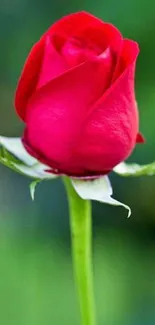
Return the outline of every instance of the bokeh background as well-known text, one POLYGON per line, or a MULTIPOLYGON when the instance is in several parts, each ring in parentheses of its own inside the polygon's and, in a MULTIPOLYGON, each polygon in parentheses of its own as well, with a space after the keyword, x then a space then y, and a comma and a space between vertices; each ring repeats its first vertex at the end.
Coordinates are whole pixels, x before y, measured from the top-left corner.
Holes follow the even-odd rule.
MULTIPOLYGON (((31 201, 29 190, 29 180, 0 165, 0 324, 7 325, 76 325, 80 324, 79 313, 72 272, 68 214, 67 202, 63 185, 60 180, 40 184, 37 188, 35 202, 31 201)), ((19 136, 23 129, 23 125, 16 116, 13 107, 13 97, 18 77, 25 59, 32 45, 49 26, 55 20, 68 13, 84 9, 117 26, 125 37, 132 38, 139 42, 141 51, 137 66, 136 91, 141 119, 140 123, 141 129, 147 140, 146 144, 137 146, 130 160, 142 163, 152 162, 155 158, 155 18, 155 4, 154 0, 143 1, 139 0, 111 0, 107 1, 97 0, 53 0, 0 0, 0 134, 8 136, 19 136)), ((132 209, 132 217, 128 220, 126 216, 126 211, 121 208, 110 207, 97 203, 93 203, 94 255, 94 276, 98 321, 98 325, 155 325, 155 177, 127 179, 111 175, 114 191, 116 198, 130 205, 132 209)))

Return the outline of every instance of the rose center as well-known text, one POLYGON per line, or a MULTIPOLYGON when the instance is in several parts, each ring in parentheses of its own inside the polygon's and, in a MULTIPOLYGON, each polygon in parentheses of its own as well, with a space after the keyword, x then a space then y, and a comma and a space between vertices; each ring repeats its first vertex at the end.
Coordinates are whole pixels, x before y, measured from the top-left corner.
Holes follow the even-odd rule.
POLYGON ((100 54, 101 53, 101 49, 95 44, 89 41, 83 40, 73 37, 66 41, 61 49, 61 54, 65 59, 69 65, 71 67, 81 63, 87 60, 100 54))

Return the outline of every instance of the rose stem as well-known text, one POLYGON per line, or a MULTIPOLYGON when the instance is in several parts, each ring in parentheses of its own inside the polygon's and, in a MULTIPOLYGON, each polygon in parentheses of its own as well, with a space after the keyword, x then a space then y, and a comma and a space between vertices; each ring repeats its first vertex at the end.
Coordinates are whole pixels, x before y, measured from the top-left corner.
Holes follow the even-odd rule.
POLYGON ((93 291, 92 261, 91 257, 92 251, 92 233, 91 202, 80 198, 74 189, 68 176, 63 178, 67 193, 70 213, 70 220, 71 234, 72 248, 73 264, 75 276, 75 280, 77 288, 79 299, 82 325, 95 325, 95 307, 93 291))

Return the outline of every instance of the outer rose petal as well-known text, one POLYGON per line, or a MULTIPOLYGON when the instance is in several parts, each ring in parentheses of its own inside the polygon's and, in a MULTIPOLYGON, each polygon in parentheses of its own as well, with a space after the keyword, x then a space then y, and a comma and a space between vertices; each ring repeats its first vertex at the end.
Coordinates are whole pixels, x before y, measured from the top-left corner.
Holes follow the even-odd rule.
POLYGON ((92 105, 102 94, 111 70, 111 57, 110 52, 108 49, 103 55, 92 61, 88 61, 67 72, 50 82, 35 93, 30 100, 28 106, 26 121, 27 127, 27 139, 25 139, 31 147, 51 162, 51 167, 62 169, 70 172, 76 170, 80 163, 72 156, 73 149, 78 141, 82 123, 84 121, 86 114, 92 105))
POLYGON ((15 105, 17 113, 24 121, 25 118, 25 111, 28 100, 31 96, 33 93, 35 89, 37 84, 41 66, 44 52, 44 40, 43 38, 33 46, 27 59, 24 66, 22 73, 20 77, 15 96, 15 105))
POLYGON ((29 99, 36 90, 51 80, 55 77, 67 70, 67 66, 63 58, 56 50, 52 44, 51 39, 47 36, 41 38, 39 42, 34 45, 28 57, 21 75, 16 92, 15 99, 15 105, 18 115, 25 121, 25 113, 27 105, 29 99))
MULTIPOLYGON (((138 113, 134 93, 134 81, 135 63, 138 53, 138 48, 137 44, 133 42, 134 44, 134 53, 132 64, 129 56, 126 66, 129 61, 129 65, 122 74, 107 91, 94 107, 92 113, 88 116, 87 121, 81 133, 81 141, 79 141, 79 147, 75 154, 76 158, 80 157, 80 160, 86 170, 94 172, 94 171, 103 173, 112 169, 116 165, 127 158, 135 146, 137 131, 138 133, 138 113)), ((126 47, 126 42, 124 42, 124 43, 126 47)))
MULTIPOLYGON (((112 81, 114 82, 121 74, 125 69, 128 65, 134 61, 135 57, 137 54, 137 49, 138 45, 136 42, 126 39, 123 42, 123 46, 122 51, 117 64, 113 77, 112 81)), ((144 143, 145 141, 145 139, 141 133, 138 133, 136 139, 136 143, 144 143)))
MULTIPOLYGON (((138 44, 134 41, 126 39, 124 39, 122 43, 122 46, 120 54, 118 58, 118 60, 113 76, 113 82, 122 74, 127 67, 135 61, 139 52, 138 44)), ((134 79, 134 76, 133 77, 134 79)))

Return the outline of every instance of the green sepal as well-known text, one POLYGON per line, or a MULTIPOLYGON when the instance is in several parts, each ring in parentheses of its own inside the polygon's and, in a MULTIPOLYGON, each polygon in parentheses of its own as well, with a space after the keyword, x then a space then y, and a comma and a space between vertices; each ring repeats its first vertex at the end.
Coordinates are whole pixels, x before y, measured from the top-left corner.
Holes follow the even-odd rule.
POLYGON ((29 186, 30 190, 31 199, 34 201, 36 187, 41 181, 42 180, 37 180, 37 179, 33 181, 32 181, 29 186))
POLYGON ((118 206, 122 206, 126 209, 128 210, 128 219, 131 215, 131 211, 130 207, 123 203, 117 200, 112 197, 113 192, 111 184, 109 179, 106 175, 101 177, 94 180, 82 180, 74 178, 72 178, 72 184, 75 190, 81 198, 85 199, 86 200, 93 200, 112 205, 118 206))
POLYGON ((1 136, 0 137, 0 163, 1 163, 7 167, 21 174, 37 180, 49 180, 54 178, 58 176, 48 171, 46 171, 50 169, 49 167, 41 163, 35 158, 30 155, 25 149, 20 138, 9 138, 1 136))
POLYGON ((122 162, 113 169, 113 171, 121 176, 127 177, 130 176, 134 177, 147 176, 151 176, 155 175, 155 162, 148 164, 144 165, 140 165, 135 163, 128 163, 122 162))

